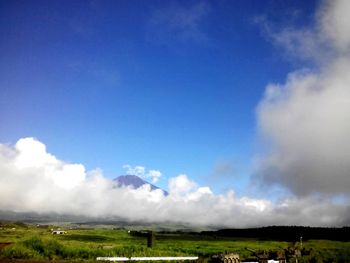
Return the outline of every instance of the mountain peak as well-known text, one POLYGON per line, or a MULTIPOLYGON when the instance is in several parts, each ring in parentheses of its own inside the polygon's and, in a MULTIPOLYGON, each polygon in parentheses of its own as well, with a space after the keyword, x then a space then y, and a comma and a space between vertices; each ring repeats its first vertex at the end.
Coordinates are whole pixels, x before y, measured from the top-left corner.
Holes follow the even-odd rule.
POLYGON ((163 191, 165 195, 168 195, 167 191, 164 190, 150 183, 135 175, 122 175, 112 180, 114 182, 120 186, 131 186, 136 189, 146 184, 150 185, 152 191, 159 189, 163 191))

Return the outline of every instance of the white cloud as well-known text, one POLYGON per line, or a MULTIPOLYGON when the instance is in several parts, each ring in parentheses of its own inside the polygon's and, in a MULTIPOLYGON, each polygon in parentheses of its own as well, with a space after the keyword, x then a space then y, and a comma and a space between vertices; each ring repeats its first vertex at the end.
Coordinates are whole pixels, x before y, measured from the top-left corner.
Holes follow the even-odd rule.
MULTIPOLYGON (((115 188, 113 183, 98 170, 87 172, 81 164, 69 164, 59 160, 53 155, 46 152, 44 144, 32 138, 20 139, 14 146, 0 145, 0 210, 5 210, 21 212, 56 213, 89 216, 99 218, 122 218, 128 220, 136 220, 146 222, 163 222, 186 223, 194 225, 207 225, 221 227, 243 227, 263 225, 280 225, 291 224, 324 225, 329 226, 346 224, 350 222, 349 213, 350 207, 342 203, 334 203, 327 199, 318 199, 309 197, 300 199, 287 199, 275 204, 267 200, 244 197, 236 197, 233 191, 218 195, 213 193, 209 187, 200 186, 185 175, 179 175, 169 180, 169 195, 165 196, 161 190, 151 191, 149 184, 137 189, 126 187, 115 188), (30 156, 34 159, 33 164, 25 160, 26 156, 30 156), (18 166, 18 160, 22 160, 27 166, 18 166)), ((144 169, 136 169, 140 172, 144 169)))
POLYGON ((131 165, 125 164, 127 165, 123 165, 123 168, 127 170, 126 171, 127 175, 134 175, 138 176, 142 178, 145 176, 145 167, 141 166, 137 166, 133 167, 131 165))
POLYGON ((20 153, 17 158, 15 163, 19 168, 40 167, 46 164, 54 164, 58 161, 54 157, 46 152, 46 146, 42 143, 38 141, 33 138, 25 138, 18 140, 14 148, 20 153))
POLYGON ((83 165, 79 164, 65 164, 57 159, 52 155, 46 152, 46 146, 42 143, 38 141, 33 138, 25 138, 21 139, 16 143, 15 148, 18 154, 14 161, 14 163, 20 170, 24 169, 29 170, 39 169, 43 169, 43 173, 45 177, 50 179, 54 181, 58 185, 62 187, 67 189, 72 188, 84 181, 85 177, 85 169, 83 165))
POLYGON ((126 171, 127 175, 135 175, 139 177, 147 180, 147 179, 151 178, 152 182, 153 183, 157 183, 162 174, 160 171, 156 170, 150 170, 147 172, 146 173, 146 168, 142 166, 132 166, 128 164, 124 165, 123 166, 123 167, 126 171))
POLYGON ((150 170, 148 173, 148 175, 151 179, 152 177, 152 183, 156 183, 161 176, 162 175, 160 171, 156 170, 150 170))
POLYGON ((296 194, 304 196, 314 194, 336 195, 340 193, 350 194, 350 142, 348 138, 350 131, 350 77, 349 73, 350 63, 350 20, 348 14, 350 10, 349 1, 324 1, 317 14, 314 25, 300 29, 289 28, 273 34, 274 39, 288 50, 301 51, 294 53, 306 59, 312 58, 315 63, 315 68, 311 70, 303 69, 289 74, 284 84, 271 84, 267 86, 264 96, 257 109, 258 124, 259 130, 266 140, 269 149, 268 153, 260 157, 256 176, 266 185, 276 183, 286 187, 296 194))
POLYGON ((323 64, 327 65, 329 61, 339 57, 348 56, 350 47, 350 19, 348 15, 350 8, 350 3, 346 0, 338 0, 330 1, 322 0, 319 8, 314 16, 312 23, 308 26, 301 28, 296 28, 289 24, 281 26, 272 23, 267 20, 265 16, 256 17, 256 22, 261 25, 263 32, 272 42, 286 51, 288 55, 301 60, 312 61, 319 65, 323 64))
POLYGON ((170 178, 169 183, 169 192, 174 195, 178 196, 182 196, 187 194, 197 187, 196 183, 188 179, 187 175, 182 174, 177 176, 178 177, 170 178))
POLYGON ((343 52, 348 53, 350 46, 350 19, 349 14, 350 6, 350 2, 346 0, 326 1, 324 0, 323 5, 320 9, 318 14, 320 26, 320 32, 324 34, 330 41, 331 43, 338 52, 343 52))
POLYGON ((268 208, 270 205, 271 207, 271 202, 266 200, 262 200, 249 198, 248 197, 244 197, 240 199, 245 206, 254 208, 261 212, 262 212, 268 208))

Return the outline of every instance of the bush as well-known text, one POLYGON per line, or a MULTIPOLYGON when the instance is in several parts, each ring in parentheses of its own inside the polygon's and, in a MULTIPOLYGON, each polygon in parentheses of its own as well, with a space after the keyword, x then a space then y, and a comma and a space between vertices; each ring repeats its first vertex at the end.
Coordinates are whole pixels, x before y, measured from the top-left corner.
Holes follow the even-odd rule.
POLYGON ((31 249, 39 253, 40 254, 44 254, 45 251, 44 244, 41 238, 35 236, 27 240, 23 241, 23 245, 29 249, 31 249))
POLYGON ((40 255, 31 249, 28 248, 21 244, 19 244, 9 247, 8 247, 2 250, 0 254, 0 259, 25 259, 40 258, 40 255))
POLYGON ((29 259, 33 258, 40 259, 61 259, 64 254, 64 247, 60 243, 55 240, 51 240, 45 243, 39 236, 35 236, 26 240, 12 248, 7 250, 2 253, 4 258, 18 258, 29 259))

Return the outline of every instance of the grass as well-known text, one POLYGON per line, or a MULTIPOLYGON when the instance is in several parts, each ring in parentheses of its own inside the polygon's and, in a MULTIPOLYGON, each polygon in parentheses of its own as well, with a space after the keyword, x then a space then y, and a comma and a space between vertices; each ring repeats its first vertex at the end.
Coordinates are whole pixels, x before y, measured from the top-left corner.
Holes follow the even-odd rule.
MULTIPOLYGON (((75 261, 88 260, 93 261, 99 256, 121 256, 125 257, 138 256, 200 256, 202 262, 208 262, 212 255, 226 252, 234 252, 239 254, 241 258, 251 257, 252 253, 245 248, 253 249, 259 251, 276 251, 288 248, 295 245, 287 242, 273 241, 260 241, 255 239, 206 237, 190 234, 177 233, 171 234, 157 234, 155 244, 153 248, 147 248, 147 242, 145 237, 132 236, 126 230, 98 229, 80 229, 68 230, 66 235, 52 235, 49 229, 43 229, 33 226, 17 225, 0 229, 0 242, 14 242, 14 244, 5 248, 0 251, 0 259, 31 259, 54 260, 64 260, 75 261)), ((345 242, 322 240, 312 240, 303 242, 303 247, 311 253, 298 260, 300 262, 350 262, 350 242, 345 242)))

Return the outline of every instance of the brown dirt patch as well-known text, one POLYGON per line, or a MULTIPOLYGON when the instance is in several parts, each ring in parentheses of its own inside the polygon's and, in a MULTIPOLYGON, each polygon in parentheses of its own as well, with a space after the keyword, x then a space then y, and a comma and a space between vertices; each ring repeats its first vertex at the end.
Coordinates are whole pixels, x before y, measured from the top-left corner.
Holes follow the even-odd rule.
POLYGON ((0 242, 0 250, 1 250, 6 247, 15 243, 11 242, 0 242))
MULTIPOLYGON (((0 259, 0 263, 70 263, 70 261, 58 261, 42 260, 30 260, 14 259, 0 259)), ((80 262, 76 262, 74 263, 78 263, 80 262)))
POLYGON ((12 259, 0 259, 0 262, 3 263, 40 263, 49 262, 51 261, 37 260, 28 260, 12 259))

